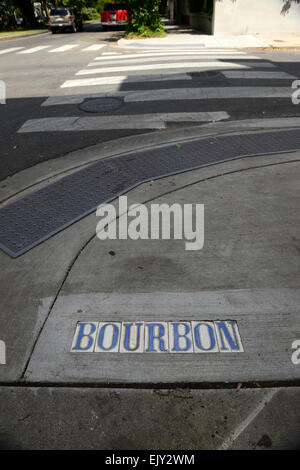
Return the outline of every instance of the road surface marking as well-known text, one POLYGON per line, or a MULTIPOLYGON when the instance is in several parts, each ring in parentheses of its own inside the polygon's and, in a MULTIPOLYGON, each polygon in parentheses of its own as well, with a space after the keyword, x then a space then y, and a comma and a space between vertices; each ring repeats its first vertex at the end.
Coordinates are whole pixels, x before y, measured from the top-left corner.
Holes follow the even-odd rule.
MULTIPOLYGON (((124 97, 125 102, 156 101, 164 100, 207 99, 227 99, 250 98, 290 98, 290 87, 204 87, 200 88, 180 88, 152 90, 106 92, 88 95, 78 95, 49 97, 47 100, 47 105, 75 103, 81 103, 85 98, 89 96, 101 98, 106 97, 124 97)), ((65 83, 63 86, 66 87, 65 83)))
POLYGON ((105 47, 106 47, 106 45, 100 44, 95 44, 93 45, 92 45, 83 49, 83 51, 97 51, 105 47))
POLYGON ((102 77, 70 80, 65 82, 61 85, 61 88, 78 87, 85 86, 108 85, 114 84, 133 83, 149 82, 153 81, 182 80, 190 80, 193 78, 189 75, 185 74, 172 73, 170 74, 144 75, 118 76, 102 77))
MULTIPOLYGON (((175 61, 187 59, 190 60, 194 59, 197 60, 197 63, 201 64, 199 57, 195 55, 187 57, 185 55, 180 58, 179 56, 173 57, 167 57, 163 58, 153 56, 151 57, 145 57, 131 58, 126 60, 126 66, 129 64, 141 64, 149 62, 160 62, 164 65, 166 61, 175 61)), ((113 65, 119 64, 123 65, 124 62, 122 57, 122 61, 112 60, 108 60, 105 57, 104 61, 100 60, 89 63, 88 67, 94 66, 113 65)), ((206 59, 218 61, 220 64, 224 62, 219 62, 217 57, 212 55, 212 56, 204 58, 206 59)), ((229 57, 228 55, 225 60, 234 60, 237 59, 233 56, 229 57)), ((226 62, 223 63, 226 64, 226 62)))
POLYGON ((33 48, 27 49, 16 53, 19 54, 31 54, 45 49, 50 47, 50 45, 45 45, 47 46, 38 46, 33 48))
POLYGON ((58 52, 63 52, 68 50, 73 49, 73 48, 78 46, 78 44, 73 44, 71 45, 67 45, 56 48, 49 51, 47 51, 51 53, 58 52))
POLYGON ((291 91, 289 87, 219 87, 207 88, 204 87, 200 88, 186 88, 151 90, 136 91, 124 93, 125 97, 125 102, 137 102, 150 101, 171 100, 206 99, 225 99, 248 98, 290 98, 291 91))
MULTIPOLYGON (((249 56, 248 55, 245 61, 244 58, 242 64, 248 67, 249 68, 276 68, 276 64, 275 66, 272 62, 266 62, 262 61, 252 60, 248 61, 249 56)), ((237 60, 239 60, 238 58, 237 60)))
POLYGON ((76 73, 76 75, 84 75, 100 73, 121 72, 131 71, 154 70, 182 69, 186 68, 191 69, 211 69, 228 68, 226 69, 235 68, 248 68, 247 66, 230 62, 224 63, 216 61, 204 62, 194 62, 179 62, 167 64, 163 63, 156 64, 138 65, 115 67, 106 67, 91 69, 83 69, 76 73))
POLYGON ((298 77, 289 74, 285 72, 277 71, 223 71, 225 72, 221 72, 226 78, 235 79, 297 79, 298 77))
MULTIPOLYGON (((250 57, 246 53, 242 52, 234 51, 228 51, 221 52, 215 51, 207 52, 203 53, 195 51, 191 51, 187 52, 184 51, 180 52, 170 52, 148 53, 122 54, 114 55, 111 57, 107 57, 107 54, 104 53, 100 56, 95 58, 95 60, 102 60, 100 61, 113 60, 117 61, 120 59, 136 58, 137 59, 147 57, 155 57, 184 56, 188 55, 189 56, 204 56, 206 59, 206 56, 214 55, 216 59, 222 55, 239 56, 243 56, 250 57), (105 57, 102 56, 105 55, 105 57)), ((259 57, 254 56, 256 60, 259 57)))
POLYGON ((3 49, 5 50, 0 50, 0 55, 8 53, 17 51, 18 50, 24 49, 24 47, 11 47, 13 48, 3 49))
POLYGON ((221 111, 219 112, 180 113, 159 113, 131 115, 107 116, 87 116, 81 117, 77 116, 69 117, 56 117, 36 119, 29 120, 25 122, 18 132, 20 133, 41 132, 89 131, 96 130, 121 129, 163 129, 167 127, 166 122, 214 122, 230 118, 227 112, 221 111))

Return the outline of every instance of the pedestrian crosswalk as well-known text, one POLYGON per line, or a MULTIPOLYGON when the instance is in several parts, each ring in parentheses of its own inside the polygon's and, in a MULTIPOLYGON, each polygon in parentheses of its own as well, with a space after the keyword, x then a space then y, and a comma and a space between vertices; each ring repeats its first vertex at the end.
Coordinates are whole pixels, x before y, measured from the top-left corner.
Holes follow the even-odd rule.
POLYGON ((3 55, 9 53, 15 52, 24 48, 20 47, 11 47, 13 48, 3 49, 5 50, 0 50, 0 55, 3 55))
POLYGON ((77 46, 73 44, 69 45, 71 44, 67 45, 61 46, 60 47, 53 49, 50 51, 48 52, 52 53, 63 52, 68 51, 76 47, 77 46))
POLYGON ((54 46, 50 44, 27 48, 23 47, 12 47, 4 49, 0 49, 0 56, 14 53, 18 55, 29 54, 35 54, 40 52, 55 53, 67 52, 71 50, 71 49, 80 51, 89 52, 94 52, 99 51, 105 47, 106 47, 106 44, 93 44, 83 48, 81 43, 79 44, 67 44, 56 47, 52 47, 54 46))
MULTIPOLYGON (((193 49, 192 50, 134 51, 103 52, 72 77, 60 85, 61 92, 46 99, 41 105, 46 110, 50 106, 67 106, 74 114, 29 119, 19 128, 19 133, 46 132, 68 132, 130 130, 165 130, 169 124, 178 125, 185 123, 200 124, 234 119, 230 111, 230 100, 251 100, 256 103, 258 99, 263 100, 291 100, 291 84, 297 77, 282 70, 278 70, 277 65, 250 53, 238 50, 193 49), (78 108, 69 108, 95 98, 120 100, 120 109, 109 111, 99 109, 97 114, 78 112, 78 108), (217 77, 211 85, 209 77, 217 77)), ((86 48, 96 53, 99 44, 86 48)))
POLYGON ((285 72, 279 71, 243 71, 235 71, 229 70, 231 71, 223 71, 222 73, 226 78, 233 79, 273 79, 280 80, 295 79, 298 78, 294 75, 289 74, 285 72))
POLYGON ((33 53, 41 51, 46 49, 50 47, 51 46, 46 45, 42 46, 38 46, 28 49, 22 50, 16 53, 19 54, 33 54, 33 53))
POLYGON ((239 68, 246 68, 246 66, 232 62, 224 63, 218 61, 190 62, 186 62, 182 61, 178 62, 166 63, 164 60, 164 63, 149 64, 137 65, 139 64, 131 65, 118 66, 108 67, 104 67, 85 69, 79 71, 75 75, 89 75, 93 74, 102 73, 126 72, 130 71, 137 72, 135 71, 156 70, 186 69, 195 70, 203 69, 208 70, 206 69, 239 68))
MULTIPOLYGON (((109 79, 109 85, 121 85, 127 83, 133 83, 152 82, 161 81, 184 80, 191 80, 192 78, 189 74, 180 73, 182 74, 175 73, 171 74, 167 74, 145 75, 133 75, 111 76, 109 79)), ((61 88, 81 87, 101 85, 107 85, 108 81, 107 77, 98 77, 92 78, 71 80, 64 82, 61 86, 61 88)))

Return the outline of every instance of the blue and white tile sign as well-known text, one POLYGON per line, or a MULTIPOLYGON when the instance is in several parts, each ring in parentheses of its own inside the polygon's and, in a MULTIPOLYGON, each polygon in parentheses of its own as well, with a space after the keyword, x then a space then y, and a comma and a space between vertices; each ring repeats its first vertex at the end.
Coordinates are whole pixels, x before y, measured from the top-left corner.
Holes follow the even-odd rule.
POLYGON ((236 321, 227 320, 225 321, 189 321, 167 322, 115 322, 105 321, 101 322, 87 321, 81 321, 77 323, 72 345, 71 352, 80 353, 95 353, 100 352, 123 353, 228 353, 244 351, 237 323, 236 321))

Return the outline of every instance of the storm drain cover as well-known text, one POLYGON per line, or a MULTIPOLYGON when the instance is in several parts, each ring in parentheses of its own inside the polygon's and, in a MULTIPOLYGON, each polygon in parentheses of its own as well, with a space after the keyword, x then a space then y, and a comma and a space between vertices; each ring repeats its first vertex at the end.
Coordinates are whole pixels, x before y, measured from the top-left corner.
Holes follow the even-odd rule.
POLYGON ((95 98, 97 99, 93 99, 85 101, 81 104, 79 106, 80 109, 86 112, 96 113, 107 112, 113 111, 118 109, 123 106, 124 103, 123 100, 116 98, 95 98))
POLYGON ((18 256, 94 211, 101 204, 109 202, 142 183, 203 167, 244 157, 281 153, 300 150, 300 130, 295 130, 212 137, 205 138, 179 144, 173 144, 159 148, 147 149, 100 160, 20 199, 4 206, 0 210, 0 248, 13 257, 18 256))

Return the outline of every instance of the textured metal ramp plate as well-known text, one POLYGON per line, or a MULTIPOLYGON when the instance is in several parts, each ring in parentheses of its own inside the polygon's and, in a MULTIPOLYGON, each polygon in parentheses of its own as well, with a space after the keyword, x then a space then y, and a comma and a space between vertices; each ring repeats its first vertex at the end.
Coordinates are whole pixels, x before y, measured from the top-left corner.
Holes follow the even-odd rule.
POLYGON ((179 146, 174 144, 156 149, 151 149, 105 159, 90 165, 17 201, 4 206, 0 211, 0 248, 13 257, 17 257, 83 217, 94 211, 99 205, 110 201, 141 183, 148 181, 214 164, 248 156, 253 156, 295 151, 300 150, 300 130, 262 132, 264 133, 212 137, 185 143, 179 146))

